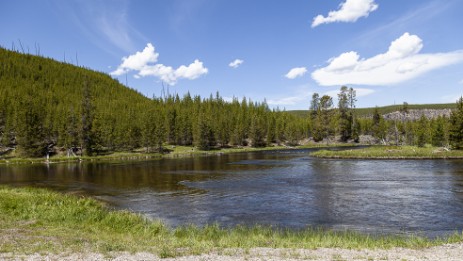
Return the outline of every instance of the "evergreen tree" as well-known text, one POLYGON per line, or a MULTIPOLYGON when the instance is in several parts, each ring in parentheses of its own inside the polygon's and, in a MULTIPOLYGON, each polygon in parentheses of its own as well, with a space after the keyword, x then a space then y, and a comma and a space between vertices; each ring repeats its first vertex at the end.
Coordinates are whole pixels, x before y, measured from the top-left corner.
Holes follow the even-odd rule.
POLYGON ((387 124, 380 113, 377 107, 375 107, 373 114, 373 124, 372 128, 373 136, 381 140, 383 140, 386 138, 387 130, 387 124))
POLYGON ((251 118, 251 123, 249 137, 251 141, 251 145, 254 147, 262 147, 266 145, 265 139, 266 135, 265 132, 264 119, 260 116, 258 114, 254 114, 251 118))
POLYGON ((449 136, 450 144, 455 148, 459 149, 463 147, 463 97, 460 97, 459 101, 457 103, 457 109, 451 113, 450 120, 450 125, 449 136))
POLYGON ((356 95, 356 91, 352 88, 349 88, 348 95, 349 111, 349 115, 351 126, 351 138, 353 138, 355 142, 359 142, 359 125, 356 118, 355 111, 356 106, 355 104, 357 101, 356 95))
POLYGON ((333 105, 333 102, 332 97, 328 96, 329 95, 325 95, 321 97, 320 102, 320 110, 319 108, 320 113, 320 117, 319 119, 321 123, 321 128, 322 138, 327 140, 328 143, 328 139, 332 132, 332 126, 330 125, 332 113, 331 109, 333 105))
POLYGON ((439 117, 433 122, 432 127, 433 125, 432 134, 432 145, 435 146, 444 146, 447 144, 445 134, 445 121, 443 117, 439 117))
POLYGON ((93 124, 93 118, 94 108, 91 99, 90 88, 87 81, 84 81, 84 84, 82 100, 82 116, 81 114, 82 128, 80 133, 81 139, 81 147, 83 154, 89 156, 95 154, 95 143, 92 126, 93 124))
POLYGON ((352 131, 352 114, 350 110, 349 90, 346 86, 342 86, 338 95, 338 99, 339 121, 339 127, 340 137, 341 141, 346 142, 350 137, 351 139, 352 131))
POLYGON ((198 117, 194 134, 194 142, 195 146, 201 150, 210 150, 216 144, 215 140, 215 136, 209 120, 204 114, 203 114, 198 117))
POLYGON ((429 136, 430 136, 428 131, 429 129, 428 123, 429 123, 427 119, 423 114, 420 118, 420 119, 417 124, 418 124, 417 132, 416 137, 417 141, 416 142, 417 146, 422 147, 429 142, 429 136))
POLYGON ((46 142, 44 138, 44 131, 42 126, 43 116, 40 112, 41 104, 39 104, 30 96, 27 103, 20 103, 20 107, 17 124, 16 126, 18 143, 20 144, 19 148, 22 155, 36 157, 44 156, 47 152, 47 146, 46 142))

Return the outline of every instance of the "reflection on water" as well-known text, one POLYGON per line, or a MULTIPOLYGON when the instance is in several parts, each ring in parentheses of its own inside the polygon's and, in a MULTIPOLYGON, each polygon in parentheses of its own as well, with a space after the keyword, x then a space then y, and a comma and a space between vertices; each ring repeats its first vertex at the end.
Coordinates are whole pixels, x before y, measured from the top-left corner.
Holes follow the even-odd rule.
POLYGON ((0 166, 0 183, 21 186, 49 187, 61 191, 90 195, 107 202, 116 208, 127 209, 142 213, 152 218, 160 218, 172 226, 192 223, 200 225, 217 222, 225 226, 263 224, 281 227, 302 228, 309 226, 322 226, 339 230, 348 229, 374 233, 422 233, 428 236, 444 235, 463 228, 463 161, 457 160, 388 161, 368 160, 327 160, 308 157, 309 150, 293 151, 228 154, 216 156, 158 160, 142 162, 116 163, 79 163, 40 165, 0 166))

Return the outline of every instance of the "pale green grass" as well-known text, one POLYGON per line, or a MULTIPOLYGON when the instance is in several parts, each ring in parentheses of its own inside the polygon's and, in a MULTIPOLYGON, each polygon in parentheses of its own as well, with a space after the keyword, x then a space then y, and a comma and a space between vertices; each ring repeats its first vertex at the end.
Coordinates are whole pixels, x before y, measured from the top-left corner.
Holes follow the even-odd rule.
POLYGON ((311 156, 325 158, 335 158, 358 159, 459 159, 463 158, 463 150, 447 150, 443 148, 429 147, 403 146, 373 146, 367 148, 335 151, 323 150, 317 151, 310 154, 311 156))
POLYGON ((386 248, 398 247, 415 248, 426 247, 448 243, 463 242, 463 234, 456 234, 450 237, 430 240, 422 237, 370 236, 348 231, 342 232, 311 228, 299 231, 275 229, 264 226, 225 228, 213 224, 202 228, 194 226, 186 226, 173 229, 169 228, 159 221, 150 221, 139 215, 126 212, 109 211, 104 205, 92 199, 60 194, 42 189, 0 187, 0 252, 5 252, 21 254, 50 252, 54 253, 71 252, 93 252, 106 253, 114 251, 123 251, 134 252, 145 251, 157 254, 162 257, 207 253, 219 250, 240 248, 244 250, 257 247, 286 248, 292 249, 301 248, 318 248, 322 247, 335 248, 386 248))

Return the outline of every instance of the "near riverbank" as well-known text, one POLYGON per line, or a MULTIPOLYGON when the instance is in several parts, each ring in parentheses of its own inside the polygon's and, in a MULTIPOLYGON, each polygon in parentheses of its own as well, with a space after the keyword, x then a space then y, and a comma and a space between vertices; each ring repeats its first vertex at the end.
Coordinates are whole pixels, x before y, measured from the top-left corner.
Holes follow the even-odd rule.
POLYGON ((364 148, 348 150, 338 150, 334 151, 326 150, 320 150, 309 154, 312 156, 322 158, 345 159, 463 159, 463 150, 450 150, 446 148, 430 147, 402 146, 373 146, 364 148))
POLYGON ((273 257, 275 252, 288 253, 280 257, 276 256, 275 260, 301 258, 313 255, 322 260, 340 259, 346 253, 353 255, 362 254, 364 259, 384 253, 388 256, 400 248, 406 253, 419 254, 423 257, 422 253, 435 253, 434 247, 442 248, 442 253, 455 257, 454 252, 461 253, 463 234, 458 232, 449 237, 432 239, 415 236, 366 235, 348 231, 343 232, 319 229, 291 230, 281 230, 261 226, 224 229, 215 224, 201 228, 190 226, 171 229, 159 221, 151 221, 133 213, 111 211, 101 203, 92 199, 61 194, 42 189, 0 187, 0 258, 11 259, 49 257, 53 259, 76 259, 81 257, 85 259, 100 260, 121 255, 123 259, 134 260, 164 258, 174 257, 200 260, 202 254, 211 259, 220 259, 226 255, 233 259, 244 259, 247 255, 258 260, 273 257))

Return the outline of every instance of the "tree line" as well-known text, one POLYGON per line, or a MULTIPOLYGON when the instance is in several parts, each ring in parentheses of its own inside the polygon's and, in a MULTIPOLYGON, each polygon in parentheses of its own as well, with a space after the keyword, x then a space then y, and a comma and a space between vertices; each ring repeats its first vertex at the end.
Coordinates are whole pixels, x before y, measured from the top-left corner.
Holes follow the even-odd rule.
MULTIPOLYGON (((429 118, 423 115, 417 120, 389 120, 385 119, 377 107, 371 116, 357 117, 355 108, 355 104, 357 100, 355 89, 342 86, 338 94, 338 103, 337 107, 334 106, 332 97, 325 95, 320 97, 318 93, 314 93, 310 105, 309 116, 310 136, 316 141, 328 140, 330 139, 344 142, 348 141, 359 142, 361 136, 374 138, 367 143, 379 144, 383 144, 425 146, 431 146, 461 148, 463 147, 463 97, 457 101, 457 105, 449 117, 440 116, 433 118, 429 118)), ((401 113, 408 113, 408 103, 404 102, 403 106, 399 109, 401 113)))
POLYGON ((52 152, 72 153, 80 151, 89 156, 110 151, 128 151, 143 147, 147 152, 162 151, 164 145, 190 145, 206 150, 216 147, 237 146, 264 146, 274 143, 296 144, 308 134, 307 120, 279 110, 270 109, 265 102, 254 102, 248 99, 225 101, 218 93, 207 98, 192 96, 188 93, 182 97, 176 95, 148 98, 134 90, 127 87, 103 73, 42 57, 0 49, 0 140, 3 147, 15 148, 21 155, 37 157, 52 152))
POLYGON ((368 135, 379 141, 401 144, 446 146, 450 144, 460 148, 463 135, 463 107, 462 100, 450 118, 428 119, 424 117, 417 121, 396 122, 385 120, 377 109, 372 117, 357 117, 355 112, 356 94, 354 89, 342 85, 338 95, 338 104, 334 106, 332 96, 313 94, 307 115, 303 117, 284 111, 269 108, 266 102, 255 102, 245 98, 226 101, 218 93, 205 98, 187 93, 182 98, 177 95, 148 98, 136 91, 125 86, 104 73, 38 56, 20 53, 0 48, 0 144, 5 148, 15 148, 19 155, 37 157, 53 153, 82 153, 90 155, 115 151, 128 151, 142 148, 147 152, 162 152, 167 144, 193 146, 203 150, 219 147, 238 146, 249 146, 260 147, 275 144, 298 145, 303 140, 312 140, 316 142, 359 142, 362 135, 368 135))

